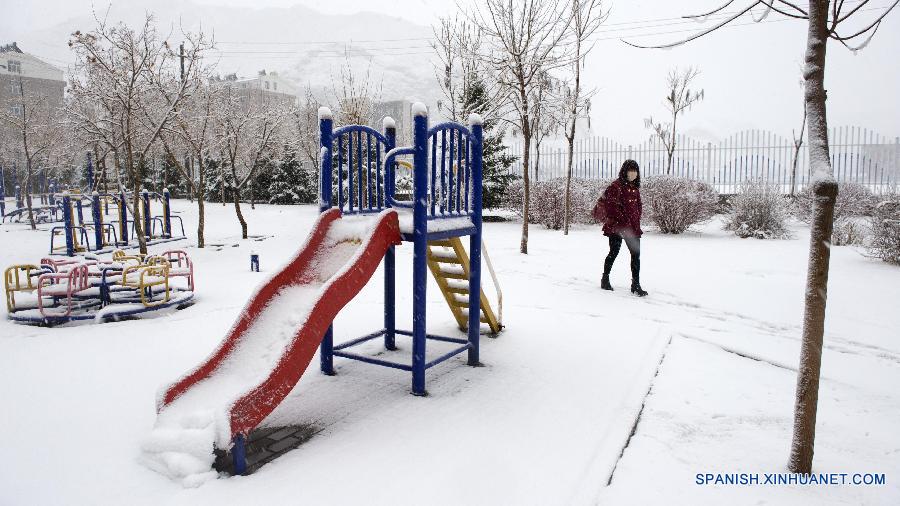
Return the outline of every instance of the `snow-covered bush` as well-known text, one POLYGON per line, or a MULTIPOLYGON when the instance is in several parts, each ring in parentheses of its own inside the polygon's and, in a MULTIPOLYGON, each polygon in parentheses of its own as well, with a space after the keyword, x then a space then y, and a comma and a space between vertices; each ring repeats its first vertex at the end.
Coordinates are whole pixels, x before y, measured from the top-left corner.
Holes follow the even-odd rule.
POLYGON ((789 203, 782 195, 777 187, 759 180, 752 180, 742 184, 739 193, 732 198, 731 204, 731 211, 725 223, 725 229, 732 231, 741 238, 752 237, 763 239, 774 238, 786 238, 790 235, 786 225, 786 221, 789 215, 789 203))
POLYGON ((866 226, 855 219, 849 218, 839 221, 835 221, 834 224, 832 239, 832 244, 836 246, 855 245, 863 245, 866 238, 866 226))
MULTIPOLYGON (((557 230, 563 227, 565 207, 565 193, 566 181, 563 177, 549 180, 541 181, 531 184, 530 196, 531 200, 529 222, 542 224, 548 228, 557 230)), ((570 196, 571 200, 571 223, 587 224, 594 223, 590 213, 595 203, 610 181, 573 178, 571 182, 570 196)), ((502 203, 504 208, 511 210, 521 217, 523 209, 524 193, 524 183, 521 179, 511 182, 502 203)))
MULTIPOLYGON (((853 182, 839 182, 834 211, 834 225, 832 243, 837 246, 863 244, 866 234, 865 227, 858 221, 858 217, 871 215, 876 202, 875 198, 869 188, 861 184, 853 182)), ((814 195, 811 187, 807 187, 796 196, 794 211, 795 216, 808 224, 811 218, 814 195)))
MULTIPOLYGON (((839 182, 838 187, 838 193, 835 204, 834 213, 835 227, 839 223, 853 217, 870 215, 875 204, 876 200, 869 188, 861 184, 853 182, 839 182)), ((809 223, 811 216, 814 196, 810 185, 796 195, 795 207, 794 212, 796 217, 802 221, 809 223)))
POLYGON ((642 222, 655 224, 662 233, 680 234, 692 225, 706 221, 714 215, 718 204, 718 193, 712 186, 702 181, 663 175, 648 178, 642 182, 641 193, 643 207, 642 222))
POLYGON ((869 250, 871 254, 889 263, 900 265, 900 195, 895 194, 884 199, 874 207, 871 217, 871 230, 872 236, 869 245, 869 250))

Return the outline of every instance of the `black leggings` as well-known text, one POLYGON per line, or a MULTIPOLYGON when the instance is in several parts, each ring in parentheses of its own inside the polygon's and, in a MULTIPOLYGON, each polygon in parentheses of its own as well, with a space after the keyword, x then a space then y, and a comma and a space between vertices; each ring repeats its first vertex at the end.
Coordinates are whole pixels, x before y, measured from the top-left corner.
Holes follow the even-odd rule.
POLYGON ((631 256, 631 269, 633 282, 639 282, 640 262, 640 237, 624 237, 617 234, 609 236, 609 245, 610 251, 606 258, 604 266, 604 274, 608 275, 619 252, 624 238, 624 240, 631 256))

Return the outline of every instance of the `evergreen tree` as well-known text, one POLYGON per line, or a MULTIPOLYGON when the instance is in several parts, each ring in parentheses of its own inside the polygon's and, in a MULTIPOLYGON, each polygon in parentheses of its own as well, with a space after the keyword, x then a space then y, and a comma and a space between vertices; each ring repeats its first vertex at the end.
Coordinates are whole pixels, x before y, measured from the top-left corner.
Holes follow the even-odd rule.
POLYGON ((499 120, 485 114, 489 109, 487 89, 479 76, 471 76, 467 81, 467 85, 461 92, 460 102, 463 106, 464 116, 474 112, 483 116, 483 207, 488 208, 499 207, 508 190, 509 184, 519 177, 510 173, 509 169, 517 157, 508 153, 508 148, 503 142, 504 130, 498 126, 499 120))
POLYGON ((272 171, 269 187, 269 202, 273 204, 289 204, 312 203, 316 202, 317 194, 317 174, 311 171, 305 170, 299 160, 295 151, 288 150, 281 161, 272 171))

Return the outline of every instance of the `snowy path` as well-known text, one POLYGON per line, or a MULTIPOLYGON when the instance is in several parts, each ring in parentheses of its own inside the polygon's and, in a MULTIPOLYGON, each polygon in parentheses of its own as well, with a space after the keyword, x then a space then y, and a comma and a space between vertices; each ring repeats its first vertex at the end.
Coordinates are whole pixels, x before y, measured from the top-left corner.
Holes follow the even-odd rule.
MULTIPOLYGON (((575 229, 569 237, 534 226, 529 256, 518 255, 519 224, 486 224, 486 241, 504 288, 506 331, 497 339, 484 338, 481 353, 485 367, 470 368, 458 357, 428 372, 429 398, 411 397, 407 373, 337 359, 337 376, 325 377, 313 367, 264 425, 311 424, 319 431, 312 440, 249 476, 211 482, 190 491, 139 465, 140 443, 155 424, 155 392, 202 361, 218 343, 262 276, 246 270, 250 249, 261 255, 262 269, 270 272, 298 248, 315 217, 313 207, 261 207, 246 212, 252 233, 269 237, 261 241, 241 241, 231 207, 208 205, 208 241, 224 246, 202 250, 188 247, 197 267, 198 301, 192 308, 147 320, 43 329, 0 322, 0 396, 10 409, 0 410, 0 453, 10 460, 0 478, 1 504, 220 504, 225 502, 359 504, 649 504, 747 504, 762 500, 779 504, 897 504, 900 494, 893 483, 900 474, 900 437, 893 426, 900 417, 900 341, 895 330, 900 327, 900 270, 864 258, 849 248, 836 248, 832 260, 816 468, 823 471, 888 473, 889 488, 703 488, 694 484, 695 472, 782 471, 787 457, 805 269, 806 235, 790 241, 742 241, 721 232, 715 223, 678 238, 649 233, 644 239, 642 282, 652 295, 642 300, 627 294, 627 260, 620 257, 613 274, 614 293, 600 291, 597 280, 606 242, 596 229, 575 229)), ((335 321, 336 343, 362 335, 380 327, 382 288, 379 273, 335 321)), ((3 226, 0 254, 0 264, 39 259, 46 250, 46 235, 3 226)), ((398 328, 410 328, 411 247, 398 247, 398 328)), ((449 336, 457 331, 439 292, 428 290, 429 331, 449 336)), ((400 351, 386 352, 374 341, 357 349, 363 353, 408 361, 410 341, 399 339, 400 351)), ((450 348, 430 342, 429 356, 437 356, 450 348)), ((191 207, 176 201, 191 228, 191 207)))

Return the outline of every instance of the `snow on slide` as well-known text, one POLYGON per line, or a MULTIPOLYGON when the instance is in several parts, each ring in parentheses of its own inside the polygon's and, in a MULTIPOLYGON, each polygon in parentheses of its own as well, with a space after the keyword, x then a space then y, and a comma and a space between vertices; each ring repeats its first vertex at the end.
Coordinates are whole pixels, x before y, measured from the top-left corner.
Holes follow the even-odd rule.
POLYGON ((187 486, 197 486, 217 475, 211 468, 214 460, 213 447, 228 449, 236 434, 248 434, 279 404, 295 385, 313 357, 326 330, 338 312, 366 285, 389 246, 401 243, 396 210, 386 210, 376 217, 341 218, 339 209, 331 209, 321 215, 304 245, 293 259, 263 285, 250 299, 226 337, 205 363, 160 392, 157 421, 152 432, 142 445, 141 459, 148 467, 187 486))

